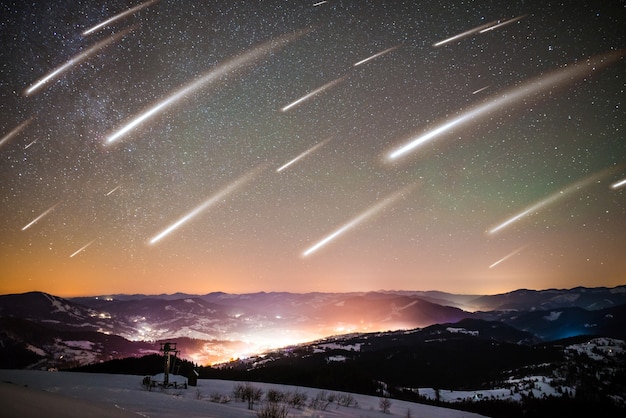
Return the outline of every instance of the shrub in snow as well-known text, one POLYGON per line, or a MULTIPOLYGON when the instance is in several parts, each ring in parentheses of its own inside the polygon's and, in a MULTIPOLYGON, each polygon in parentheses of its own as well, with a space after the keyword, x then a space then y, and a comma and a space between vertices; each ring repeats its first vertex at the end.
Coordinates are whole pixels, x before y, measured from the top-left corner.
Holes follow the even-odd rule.
POLYGON ((306 393, 302 392, 297 389, 296 388, 295 392, 291 393, 289 397, 288 398, 287 403, 293 407, 298 409, 302 409, 305 407, 308 397, 306 393))
POLYGON ((271 403, 277 403, 282 402, 285 400, 286 396, 284 393, 278 390, 274 389, 269 389, 266 394, 266 400, 271 403))
POLYGON ((337 395, 337 404, 341 406, 348 407, 355 407, 355 409, 358 405, 358 403, 356 400, 351 394, 347 393, 343 394, 337 395))
POLYGON ((288 409, 287 405, 280 403, 266 402, 263 407, 258 410, 256 414, 257 418, 287 418, 288 414, 288 409))
POLYGON ((313 409, 321 410, 325 411, 327 409, 331 402, 329 399, 330 395, 328 397, 324 391, 320 392, 319 391, 315 397, 311 399, 309 406, 313 409))

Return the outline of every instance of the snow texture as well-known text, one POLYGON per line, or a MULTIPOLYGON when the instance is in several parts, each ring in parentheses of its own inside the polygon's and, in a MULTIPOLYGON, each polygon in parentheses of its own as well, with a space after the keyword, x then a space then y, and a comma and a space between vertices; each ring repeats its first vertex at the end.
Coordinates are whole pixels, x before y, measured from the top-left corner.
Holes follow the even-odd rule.
MULTIPOLYGON (((77 401, 111 405, 120 410, 135 413, 145 417, 204 417, 227 418, 256 417, 257 411, 247 410, 247 403, 232 400, 232 392, 236 382, 228 381, 199 379, 198 386, 185 389, 163 389, 157 388, 149 391, 141 384, 142 376, 33 371, 29 370, 0 370, 0 381, 9 382, 36 390, 51 392, 77 401), (227 404, 215 402, 212 399, 228 400, 227 404)), ((482 417, 477 414, 391 399, 389 413, 383 413, 380 409, 380 398, 371 396, 352 394, 358 405, 354 407, 344 407, 333 403, 324 410, 316 409, 306 406, 301 409, 290 408, 289 417, 341 418, 360 417, 379 418, 393 416, 406 416, 409 411, 411 416, 438 418, 471 418, 482 417)), ((251 383, 255 387, 261 388, 265 394, 270 389, 293 393, 297 391, 306 394, 310 401, 323 392, 328 394, 337 392, 308 388, 262 383, 251 383)), ((45 409, 45 405, 33 405, 40 413, 45 409)), ((255 405, 255 410, 263 406, 262 402, 255 405)))

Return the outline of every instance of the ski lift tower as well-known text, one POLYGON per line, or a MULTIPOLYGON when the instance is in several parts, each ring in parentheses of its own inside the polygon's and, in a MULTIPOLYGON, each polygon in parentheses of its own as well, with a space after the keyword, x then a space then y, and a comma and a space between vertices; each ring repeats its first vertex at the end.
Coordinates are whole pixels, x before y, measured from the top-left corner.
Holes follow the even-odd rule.
POLYGON ((180 352, 176 347, 176 342, 166 342, 161 344, 160 350, 164 355, 164 377, 163 386, 168 388, 169 384, 169 372, 173 362, 175 362, 177 356, 180 352))

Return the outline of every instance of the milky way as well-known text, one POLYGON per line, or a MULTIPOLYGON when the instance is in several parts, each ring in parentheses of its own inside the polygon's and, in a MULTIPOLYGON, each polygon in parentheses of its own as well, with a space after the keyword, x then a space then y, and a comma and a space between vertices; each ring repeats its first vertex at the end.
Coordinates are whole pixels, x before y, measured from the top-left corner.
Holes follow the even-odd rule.
POLYGON ((2 3, 0 191, 1 293, 42 290, 61 295, 143 292, 354 291, 386 289, 434 289, 465 293, 499 292, 513 289, 625 284, 626 276, 626 192, 625 31, 626 11, 619 1, 569 5, 411 2, 384 1, 206 2, 140 1, 2 3))

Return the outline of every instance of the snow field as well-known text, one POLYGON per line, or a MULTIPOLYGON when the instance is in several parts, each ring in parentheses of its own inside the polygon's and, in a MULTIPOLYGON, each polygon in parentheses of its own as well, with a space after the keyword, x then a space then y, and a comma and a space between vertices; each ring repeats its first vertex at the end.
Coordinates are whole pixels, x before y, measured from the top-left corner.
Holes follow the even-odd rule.
MULTIPOLYGON (((232 392, 235 385, 240 382, 204 379, 200 379, 196 387, 189 386, 188 389, 158 388, 148 391, 141 384, 143 376, 76 373, 70 372, 51 372, 27 370, 0 370, 0 381, 9 382, 36 390, 42 390, 70 398, 110 404, 120 409, 147 417, 171 418, 183 416, 188 417, 204 417, 227 418, 256 417, 258 411, 249 411, 247 403, 233 400, 232 392), (220 397, 231 400, 226 403, 212 402, 220 397)), ((482 416, 473 413, 390 399, 389 412, 385 413, 381 411, 380 398, 372 396, 348 394, 357 402, 357 406, 346 407, 331 403, 325 410, 310 408, 310 401, 324 392, 325 394, 348 395, 340 392, 309 388, 263 383, 250 383, 256 388, 260 388, 265 394, 271 389, 286 393, 304 393, 307 397, 306 406, 300 409, 289 408, 288 417, 333 418, 379 418, 392 416, 442 418, 473 418, 482 416)), ((261 402, 254 405, 256 410, 265 405, 261 402)))

